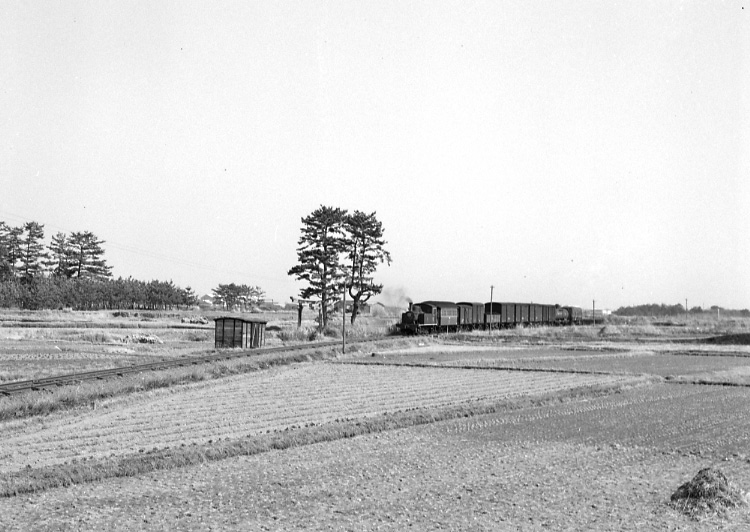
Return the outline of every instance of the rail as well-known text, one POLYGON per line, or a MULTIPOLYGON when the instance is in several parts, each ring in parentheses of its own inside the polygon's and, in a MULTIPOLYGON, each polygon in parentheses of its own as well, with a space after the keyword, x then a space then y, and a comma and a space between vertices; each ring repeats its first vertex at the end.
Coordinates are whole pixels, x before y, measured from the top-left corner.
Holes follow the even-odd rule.
MULTIPOLYGON (((314 348, 337 347, 342 345, 342 341, 332 341, 307 344, 252 349, 248 350, 218 353, 210 355, 185 357, 164 360, 148 363, 86 372, 67 374, 36 379, 17 381, 0 384, 0 395, 9 396, 31 390, 36 391, 47 390, 69 384, 90 380, 102 379, 147 371, 152 371, 203 364, 271 353, 293 351, 314 348)), ((385 337, 375 337, 366 339, 349 341, 350 344, 365 343, 382 339, 385 337)))

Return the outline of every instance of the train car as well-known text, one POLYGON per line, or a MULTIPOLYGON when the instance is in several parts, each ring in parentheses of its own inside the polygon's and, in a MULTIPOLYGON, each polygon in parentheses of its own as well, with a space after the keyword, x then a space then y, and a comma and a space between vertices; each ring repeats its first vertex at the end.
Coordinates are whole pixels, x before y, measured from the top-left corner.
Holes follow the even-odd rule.
POLYGON ((531 307, 531 312, 530 321, 532 325, 542 326, 545 325, 550 325, 554 324, 556 314, 554 305, 534 304, 531 307))
POLYGON ((583 323, 583 312, 580 307, 527 303, 497 302, 488 303, 468 302, 455 303, 451 302, 430 300, 419 303, 411 304, 407 312, 403 313, 400 325, 402 332, 414 334, 468 330, 479 328, 506 328, 520 326, 568 325, 579 325, 583 323))
POLYGON ((571 324, 577 325, 581 325, 583 322, 583 313, 582 308, 578 307, 568 306, 570 307, 565 307, 569 310, 571 324))
POLYGON ((555 323, 559 325, 581 325, 583 321, 583 312, 580 307, 564 306, 556 309, 556 314, 555 323))
POLYGON ((529 316, 530 304, 518 303, 516 306, 516 323, 518 324, 525 325, 529 323, 529 316))
POLYGON ((505 302, 493 302, 485 304, 484 312, 485 316, 485 324, 486 328, 503 328, 512 327, 521 322, 522 312, 520 304, 505 302))
POLYGON ((544 305, 544 323, 547 325, 553 325, 555 320, 556 313, 556 309, 555 305, 544 305))
POLYGON ((442 301, 427 301, 420 304, 424 312, 431 312, 436 315, 436 324, 439 330, 443 330, 447 331, 451 329, 456 330, 458 325, 458 308, 456 304, 452 302, 442 301))
POLYGON ((430 332, 457 330, 458 326, 458 308, 455 303, 443 301, 426 301, 424 302, 412 304, 409 310, 402 314, 401 331, 416 334, 430 332))
POLYGON ((570 323, 570 314, 566 307, 556 307, 555 324, 558 325, 566 325, 570 323))
POLYGON ((484 304, 476 302, 459 302, 456 304, 458 311, 458 327, 461 329, 476 329, 484 326, 484 304))
MULTIPOLYGON (((503 303, 497 302, 493 302, 491 303, 486 303, 484 307, 484 322, 485 328, 499 328, 504 326, 503 311, 502 307, 503 303)), ((507 314, 507 308, 506 310, 506 316, 507 314)))
POLYGON ((535 326, 550 325, 554 324, 556 319, 556 307, 552 305, 525 303, 491 302, 493 303, 486 303, 484 309, 485 327, 502 328, 514 327, 521 325, 531 325, 535 326))

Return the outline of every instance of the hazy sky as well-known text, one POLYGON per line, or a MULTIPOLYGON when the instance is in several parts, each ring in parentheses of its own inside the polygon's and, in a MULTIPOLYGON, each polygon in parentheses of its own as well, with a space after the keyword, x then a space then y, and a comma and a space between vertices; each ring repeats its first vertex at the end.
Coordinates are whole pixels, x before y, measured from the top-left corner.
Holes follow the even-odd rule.
POLYGON ((376 274, 392 298, 488 301, 492 284, 495 299, 606 307, 655 302, 750 308, 750 1, 657 2, 397 1, 198 2, 4 1, 0 5, 0 219, 14 226, 32 220, 45 224, 45 234, 89 230, 105 241, 106 257, 116 276, 168 280, 206 294, 219 283, 259 284, 272 299, 287 300, 303 287, 286 273, 295 264, 301 219, 322 204, 372 213, 382 220, 394 263, 376 274))

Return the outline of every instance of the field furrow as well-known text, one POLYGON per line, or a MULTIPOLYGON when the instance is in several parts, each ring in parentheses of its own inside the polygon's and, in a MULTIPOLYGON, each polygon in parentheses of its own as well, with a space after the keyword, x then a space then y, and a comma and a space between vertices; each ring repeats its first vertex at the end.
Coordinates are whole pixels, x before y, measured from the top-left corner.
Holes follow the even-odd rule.
POLYGON ((610 442, 624 445, 650 446, 669 451, 692 451, 712 454, 719 459, 750 446, 750 418, 741 414, 750 408, 750 392, 746 389, 662 384, 581 402, 500 414, 489 414, 475 419, 457 420, 444 424, 441 429, 451 433, 471 433, 474 437, 518 441, 571 441, 588 444, 610 442))
POLYGON ((36 467, 77 460, 127 454, 155 448, 164 448, 287 429, 303 425, 329 423, 342 418, 359 418, 412 408, 431 408, 471 401, 498 399, 515 396, 539 394, 581 386, 622 381, 621 377, 524 372, 373 366, 358 366, 335 364, 306 364, 177 387, 126 398, 104 401, 91 409, 56 414, 42 419, 36 418, 7 422, 0 425, 3 434, 0 455, 0 473, 17 470, 29 465, 36 467))

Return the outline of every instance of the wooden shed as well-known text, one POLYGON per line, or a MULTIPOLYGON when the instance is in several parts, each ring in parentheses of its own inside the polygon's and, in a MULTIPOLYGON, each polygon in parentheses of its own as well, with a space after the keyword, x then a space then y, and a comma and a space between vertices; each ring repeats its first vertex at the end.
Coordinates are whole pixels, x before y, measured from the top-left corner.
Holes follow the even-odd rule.
POLYGON ((266 321, 255 319, 248 319, 232 317, 220 317, 215 319, 215 348, 257 348, 265 345, 265 331, 266 321))

